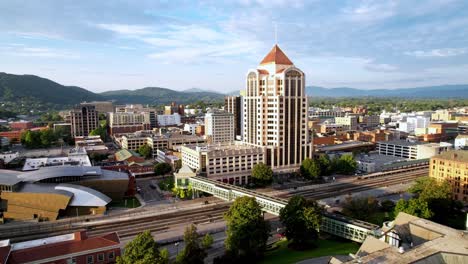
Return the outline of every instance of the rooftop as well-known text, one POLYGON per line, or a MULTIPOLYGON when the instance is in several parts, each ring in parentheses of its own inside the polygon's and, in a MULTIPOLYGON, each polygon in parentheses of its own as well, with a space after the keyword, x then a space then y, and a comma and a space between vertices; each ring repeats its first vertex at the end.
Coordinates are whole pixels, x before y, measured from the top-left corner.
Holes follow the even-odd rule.
POLYGON ((76 232, 76 233, 46 238, 11 244, 10 254, 8 258, 8 263, 20 263, 39 262, 42 260, 49 259, 52 263, 56 257, 61 258, 68 255, 83 252, 96 250, 102 248, 119 248, 120 240, 116 232, 113 233, 102 235, 95 237, 87 237, 85 232, 76 232))
POLYGON ((260 65, 272 63, 276 64, 289 65, 293 65, 292 61, 288 58, 284 52, 280 49, 278 45, 275 45, 271 50, 265 57, 261 62, 260 65))
POLYGON ((468 162, 468 151, 464 150, 452 150, 450 151, 442 152, 442 153, 433 157, 433 158, 451 160, 451 161, 468 162))

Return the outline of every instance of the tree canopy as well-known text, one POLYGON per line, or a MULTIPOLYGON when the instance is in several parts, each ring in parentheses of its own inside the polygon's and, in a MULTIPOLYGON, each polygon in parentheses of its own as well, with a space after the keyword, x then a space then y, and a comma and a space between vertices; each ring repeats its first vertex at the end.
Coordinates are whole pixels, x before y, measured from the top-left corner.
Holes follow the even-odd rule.
POLYGON ((90 132, 89 135, 94 136, 100 136, 100 138, 104 141, 106 141, 107 136, 107 132, 105 128, 106 127, 100 126, 98 126, 98 127, 90 132))
POLYGON ((154 167, 154 171, 157 176, 164 175, 171 172, 172 170, 172 168, 170 164, 166 163, 157 163, 154 167))
POLYGON ((301 196, 294 196, 289 199, 288 203, 280 212, 280 219, 285 228, 285 235, 293 247, 302 248, 309 246, 318 239, 319 228, 322 220, 322 207, 318 205, 316 201, 308 200, 301 196))
POLYGON ((263 163, 257 163, 259 164, 255 164, 252 170, 252 181, 255 185, 260 186, 265 186, 270 185, 273 179, 273 172, 271 168, 263 163))
POLYGON ((256 201, 254 197, 248 197, 244 196, 236 199, 228 211, 225 215, 225 219, 227 222, 227 237, 225 241, 226 255, 229 255, 240 261, 245 260, 252 261, 260 258, 266 248, 266 243, 269 235, 270 227, 269 223, 263 219, 263 214, 260 206, 256 201))
POLYGON ((321 174, 321 170, 320 165, 315 159, 306 158, 302 163, 300 168, 301 174, 304 177, 308 179, 317 179, 319 178, 321 174))
POLYGON ((451 212, 453 206, 453 202, 451 199, 451 188, 448 182, 444 181, 438 181, 434 178, 428 177, 423 177, 416 180, 415 184, 408 189, 409 192, 414 194, 415 196, 407 201, 400 199, 395 206, 395 213, 404 212, 420 217, 444 223, 447 214, 451 212))
POLYGON ((177 255, 176 260, 176 264, 203 264, 204 260, 207 255, 205 248, 201 244, 199 237, 196 226, 192 224, 190 227, 187 227, 184 233, 184 242, 185 246, 183 250, 177 255))
POLYGON ((377 200, 373 197, 361 197, 351 198, 347 198, 343 205, 342 204, 343 209, 342 213, 350 217, 361 220, 366 220, 374 214, 379 210, 379 205, 377 200))
POLYGON ((146 159, 150 158, 152 155, 153 150, 152 149, 148 144, 143 144, 138 148, 137 152, 146 159))
POLYGON ((145 231, 141 233, 133 240, 125 246, 124 255, 117 257, 117 263, 120 264, 164 264, 168 263, 167 254, 166 256, 162 256, 157 244, 151 235, 150 231, 145 231))

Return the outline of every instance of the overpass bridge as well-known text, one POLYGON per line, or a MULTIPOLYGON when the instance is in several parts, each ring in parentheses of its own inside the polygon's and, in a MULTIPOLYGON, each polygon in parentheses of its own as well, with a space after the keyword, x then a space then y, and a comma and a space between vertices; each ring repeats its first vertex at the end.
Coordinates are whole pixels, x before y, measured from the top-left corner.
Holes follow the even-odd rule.
MULTIPOLYGON (((246 196, 254 197, 264 211, 278 216, 282 208, 286 206, 289 200, 269 196, 261 193, 237 186, 212 180, 202 177, 190 177, 189 179, 192 189, 212 194, 214 196, 227 201, 234 201, 237 197, 246 196)), ((324 212, 322 219, 321 231, 328 233, 354 241, 362 243, 368 235, 377 236, 379 226, 369 223, 335 214, 324 212)))

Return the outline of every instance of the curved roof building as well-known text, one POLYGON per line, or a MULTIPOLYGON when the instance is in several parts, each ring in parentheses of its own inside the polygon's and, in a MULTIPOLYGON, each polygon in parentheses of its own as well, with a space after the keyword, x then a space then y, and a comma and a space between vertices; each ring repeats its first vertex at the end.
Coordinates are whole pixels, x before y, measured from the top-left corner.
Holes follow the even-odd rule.
POLYGON ((90 188, 78 185, 70 184, 60 184, 55 186, 55 190, 59 190, 67 192, 72 193, 73 197, 68 205, 72 206, 100 207, 105 206, 110 203, 112 199, 102 193, 90 188))

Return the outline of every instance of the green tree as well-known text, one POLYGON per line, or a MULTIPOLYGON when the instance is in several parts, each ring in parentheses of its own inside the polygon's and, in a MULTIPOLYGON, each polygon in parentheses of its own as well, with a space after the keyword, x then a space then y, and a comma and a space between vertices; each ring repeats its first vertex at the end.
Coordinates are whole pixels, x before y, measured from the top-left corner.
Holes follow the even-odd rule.
POLYGON ((236 199, 225 215, 225 219, 227 223, 227 237, 225 241, 226 255, 238 260, 239 260, 239 263, 244 260, 253 262, 263 256, 270 230, 270 226, 268 222, 263 219, 263 214, 260 206, 256 201, 254 197, 248 197, 244 196, 236 199))
POLYGON ((190 183, 187 188, 174 187, 172 190, 173 194, 177 197, 181 199, 191 198, 193 193, 192 187, 190 183))
POLYGON ((174 166, 174 170, 177 171, 182 167, 182 161, 183 160, 180 159, 176 160, 174 166))
POLYGON ((318 239, 319 229, 322 219, 322 207, 318 205, 316 201, 308 200, 301 196, 294 196, 289 199, 288 203, 280 212, 280 220, 286 229, 285 234, 291 245, 296 248, 304 248, 312 244, 318 239))
POLYGON ((319 178, 321 174, 321 170, 320 165, 316 160, 308 158, 305 158, 300 167, 301 175, 307 179, 315 179, 319 178))
POLYGON ((443 181, 439 182, 435 178, 429 177, 423 177, 416 179, 415 183, 408 189, 408 192, 415 194, 417 197, 427 201, 430 201, 436 199, 450 199, 452 191, 450 185, 447 181, 443 181))
POLYGON ((107 136, 107 132, 105 128, 106 127, 99 126, 98 127, 90 132, 89 135, 94 136, 100 136, 100 138, 104 141, 106 141, 107 136))
POLYGON ((120 264, 155 264, 153 263, 160 264, 167 263, 167 260, 162 257, 157 244, 149 231, 145 231, 141 233, 133 240, 125 246, 124 254, 117 258, 117 263, 120 264))
POLYGON ((327 176, 332 174, 331 161, 328 155, 326 154, 324 155, 319 155, 321 156, 317 160, 320 166, 320 169, 321 175, 327 176))
POLYGON ((347 198, 343 205, 342 213, 347 216, 361 220, 366 220, 373 215, 378 212, 379 208, 378 201, 373 197, 358 197, 354 198, 347 198))
POLYGON ((412 215, 415 216, 428 219, 432 217, 433 216, 433 212, 429 209, 429 205, 428 202, 420 199, 414 198, 411 199, 407 201, 406 201, 402 199, 399 200, 396 205, 394 211, 395 209, 395 215, 396 215, 400 212, 404 212, 412 215))
POLYGON ((273 172, 271 168, 263 163, 257 163, 259 164, 255 164, 252 170, 252 181, 255 185, 260 186, 265 186, 270 185, 273 179, 273 172))
POLYGON ((208 232, 203 238, 201 242, 203 247, 203 248, 207 249, 211 248, 212 245, 214 241, 213 237, 208 232))
POLYGON ((171 172, 172 170, 172 166, 167 163, 157 163, 154 167, 154 171, 157 176, 162 175, 164 175, 171 172))
POLYGON ((55 135, 51 129, 45 129, 40 132, 40 138, 41 146, 46 147, 50 147, 56 140, 56 139, 55 135))
POLYGON ((357 168, 357 163, 352 155, 343 155, 338 159, 334 159, 332 163, 335 171, 340 174, 350 175, 354 173, 356 173, 355 172, 357 168))
POLYGON ((141 155, 146 159, 150 158, 152 155, 153 150, 152 149, 148 144, 144 144, 138 148, 138 153, 141 155))
POLYGON ((183 250, 177 255, 176 260, 176 264, 203 264, 204 260, 207 255, 205 248, 200 245, 199 235, 197 232, 196 226, 192 224, 190 227, 187 227, 184 233, 184 242, 185 246, 183 250))

